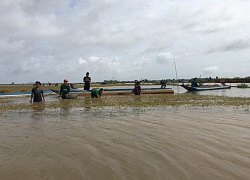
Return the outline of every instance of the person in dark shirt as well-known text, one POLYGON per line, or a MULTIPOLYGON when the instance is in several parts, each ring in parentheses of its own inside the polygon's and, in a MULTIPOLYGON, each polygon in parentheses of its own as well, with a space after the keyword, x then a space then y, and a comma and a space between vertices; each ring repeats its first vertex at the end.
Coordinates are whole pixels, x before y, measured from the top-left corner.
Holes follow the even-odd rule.
POLYGON ((194 78, 191 83, 191 87, 198 87, 200 85, 196 82, 196 78, 194 78))
POLYGON ((141 91, 141 89, 140 82, 136 80, 135 81, 134 89, 132 90, 133 94, 138 95, 140 95, 141 91))
POLYGON ((160 83, 161 84, 161 88, 166 88, 166 80, 164 80, 162 79, 160 83))
POLYGON ((68 84, 68 80, 66 79, 64 79, 64 84, 61 85, 60 90, 60 95, 62 99, 65 99, 67 94, 69 94, 70 90, 70 86, 68 84))
POLYGON ((85 77, 83 79, 84 84, 85 82, 84 86, 84 90, 89 90, 90 89, 90 85, 91 79, 89 76, 89 72, 87 72, 85 77))
POLYGON ((41 85, 42 84, 38 81, 36 81, 35 84, 35 86, 32 90, 31 94, 31 98, 30 102, 32 102, 33 99, 33 102, 38 102, 45 101, 43 89, 40 87, 41 85))

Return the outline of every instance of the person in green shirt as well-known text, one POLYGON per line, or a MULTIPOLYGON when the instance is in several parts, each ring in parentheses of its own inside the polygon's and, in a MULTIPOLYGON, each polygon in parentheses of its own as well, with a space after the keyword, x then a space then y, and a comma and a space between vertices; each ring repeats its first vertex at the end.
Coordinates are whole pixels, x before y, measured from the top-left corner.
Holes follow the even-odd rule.
POLYGON ((68 80, 66 79, 64 79, 64 84, 61 85, 60 90, 60 95, 62 99, 65 99, 67 94, 69 94, 70 90, 70 86, 68 84, 68 80))
POLYGON ((99 89, 100 88, 93 88, 91 92, 91 98, 101 98, 103 92, 104 92, 103 88, 99 89))

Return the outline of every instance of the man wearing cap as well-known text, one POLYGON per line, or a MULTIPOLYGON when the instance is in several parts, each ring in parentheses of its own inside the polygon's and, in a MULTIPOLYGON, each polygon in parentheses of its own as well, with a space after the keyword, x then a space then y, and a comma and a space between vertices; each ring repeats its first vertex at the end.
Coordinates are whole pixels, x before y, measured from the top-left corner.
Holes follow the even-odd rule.
POLYGON ((69 94, 70 90, 70 86, 68 84, 68 80, 66 79, 64 79, 64 84, 61 85, 60 90, 60 95, 62 99, 65 99, 67 94, 69 94))
POLYGON ((38 81, 35 82, 35 86, 32 90, 30 103, 31 102, 32 102, 33 99, 33 102, 41 102, 42 100, 45 101, 43 89, 39 86, 41 86, 41 83, 38 81))

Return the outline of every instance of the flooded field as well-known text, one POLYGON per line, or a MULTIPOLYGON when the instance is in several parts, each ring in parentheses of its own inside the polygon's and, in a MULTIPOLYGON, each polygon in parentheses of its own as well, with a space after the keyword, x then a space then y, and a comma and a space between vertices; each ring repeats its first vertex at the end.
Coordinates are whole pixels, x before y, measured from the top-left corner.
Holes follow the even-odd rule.
POLYGON ((0 173, 1 179, 17 179, 21 180, 32 179, 143 179, 227 179, 250 179, 250 116, 249 107, 207 107, 185 106, 159 106, 157 107, 90 107, 43 109, 35 109, 27 111, 10 111, 0 114, 0 173))
MULTIPOLYGON (((141 179, 145 180, 158 179, 223 179, 227 180, 234 179, 249 179, 250 175, 250 99, 247 92, 243 97, 234 91, 233 97, 209 95, 203 95, 183 92, 175 95, 109 96, 98 99, 83 97, 71 100, 59 100, 58 95, 47 95, 45 103, 29 104, 29 97, 0 99, 0 179, 8 180, 17 179, 21 180, 32 179, 59 179, 125 179, 141 179)), ((229 93, 230 89, 224 92, 229 93)))

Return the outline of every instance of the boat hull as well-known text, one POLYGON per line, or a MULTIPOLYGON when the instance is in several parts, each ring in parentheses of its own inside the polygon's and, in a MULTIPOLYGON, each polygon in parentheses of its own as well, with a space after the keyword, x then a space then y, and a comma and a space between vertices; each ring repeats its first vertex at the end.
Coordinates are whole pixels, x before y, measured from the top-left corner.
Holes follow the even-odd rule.
MULTIPOLYGON (((133 89, 131 88, 127 88, 123 89, 104 89, 104 93, 103 95, 107 96, 112 95, 110 96, 119 95, 134 95, 132 92, 133 89)), ((174 94, 174 92, 172 89, 168 88, 163 88, 165 89, 159 88, 142 88, 141 94, 174 94)), ((76 96, 90 96, 92 90, 88 91, 76 89, 72 89, 69 94, 66 98, 69 99, 74 99, 78 97, 76 96)), ((13 97, 23 97, 30 96, 31 92, 29 91, 25 92, 16 92, 0 93, 0 98, 13 97)), ((48 90, 44 90, 44 92, 46 95, 51 94, 59 94, 59 90, 55 90, 52 89, 48 90)))
MULTIPOLYGON (((174 91, 171 89, 159 89, 157 90, 143 90, 142 89, 141 94, 174 94, 174 91)), ((104 90, 103 96, 108 96, 125 95, 134 95, 130 90, 120 91, 122 90, 117 91, 111 90, 113 91, 106 91, 104 90)), ((69 94, 75 94, 79 96, 90 96, 91 94, 91 92, 89 91, 83 91, 81 92, 72 92, 69 94)))
POLYGON ((232 87, 230 86, 204 86, 194 87, 183 85, 180 86, 182 87, 189 91, 201 91, 216 90, 229 89, 232 87))

